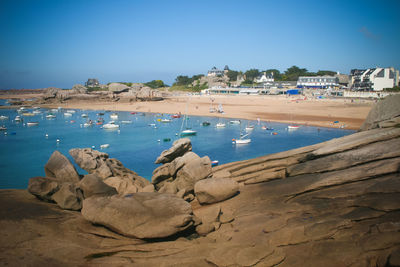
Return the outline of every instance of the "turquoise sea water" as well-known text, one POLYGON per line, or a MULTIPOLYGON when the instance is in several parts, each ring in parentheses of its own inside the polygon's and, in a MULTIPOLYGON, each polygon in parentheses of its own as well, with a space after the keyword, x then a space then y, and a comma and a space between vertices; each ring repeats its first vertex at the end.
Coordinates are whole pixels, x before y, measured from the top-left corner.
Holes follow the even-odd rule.
MULTIPOLYGON (((8 130, 0 132, 0 188, 26 188, 30 177, 39 176, 44 176, 44 166, 54 150, 58 150, 65 155, 73 162, 68 152, 71 148, 82 148, 94 146, 95 149, 108 153, 111 158, 117 158, 127 167, 150 180, 153 171, 158 165, 154 164, 155 160, 162 151, 169 148, 174 140, 179 138, 175 135, 180 131, 183 118, 171 119, 171 123, 163 123, 156 120, 171 117, 167 114, 155 114, 147 113, 131 114, 127 112, 118 112, 119 117, 116 123, 120 125, 119 130, 106 130, 97 125, 86 127, 82 125, 89 119, 96 121, 98 117, 97 113, 104 112, 104 122, 110 121, 111 112, 78 110, 69 117, 64 116, 65 110, 54 112, 56 118, 47 120, 45 116, 50 110, 41 109, 41 114, 30 117, 24 117, 13 109, 0 109, 0 114, 9 118, 0 121, 0 126, 5 126, 8 130), (39 121, 39 126, 26 126, 29 121, 39 121), (14 121, 16 115, 21 115, 24 121, 20 123, 14 121), (109 148, 99 149, 101 144, 109 144, 109 148), (82 117, 83 113, 89 114, 87 119, 82 117), (123 125, 122 121, 133 121, 123 125), (169 137, 171 141, 164 142, 169 137)), ((229 124, 230 119, 190 116, 186 124, 197 131, 197 135, 191 137, 194 152, 201 156, 209 156, 211 160, 218 160, 220 164, 247 159, 313 144, 354 133, 348 130, 301 126, 298 130, 288 131, 286 124, 251 121, 242 120, 240 125, 229 124), (256 126, 248 138, 252 139, 252 143, 245 145, 232 145, 232 138, 238 138, 248 124, 256 126), (226 128, 215 128, 218 122, 226 122, 226 128), (211 126, 201 126, 202 121, 209 121, 211 126), (272 131, 262 129, 263 124, 275 130, 272 131), (271 134, 276 131, 276 135, 271 134)), ((78 173, 85 174, 86 172, 78 168, 78 173)), ((32 110, 27 110, 23 112, 32 112, 32 110)))

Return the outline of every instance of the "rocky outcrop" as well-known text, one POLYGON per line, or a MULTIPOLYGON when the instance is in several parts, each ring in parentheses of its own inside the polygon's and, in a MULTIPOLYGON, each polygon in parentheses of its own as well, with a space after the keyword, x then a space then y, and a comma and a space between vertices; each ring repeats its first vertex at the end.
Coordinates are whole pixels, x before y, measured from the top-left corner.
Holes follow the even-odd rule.
POLYGON ((109 196, 117 194, 117 190, 113 187, 110 186, 105 183, 98 177, 94 174, 87 174, 89 175, 85 175, 78 185, 81 190, 83 193, 84 198, 105 196, 109 196))
POLYGON ((185 153, 191 151, 192 149, 191 143, 189 138, 183 138, 175 141, 170 149, 163 151, 160 156, 156 159, 155 163, 157 164, 162 163, 168 163, 174 160, 175 158, 183 156, 185 153))
POLYGON ((194 187, 194 191, 197 199, 201 204, 210 204, 222 201, 227 199, 235 195, 239 190, 239 186, 237 182, 231 179, 227 178, 213 178, 201 180, 196 183, 194 187))
POLYGON ((178 194, 181 197, 188 197, 187 200, 191 201, 193 198, 189 196, 193 192, 196 182, 211 176, 212 172, 210 159, 206 156, 201 159, 198 155, 191 151, 192 146, 189 138, 185 138, 175 141, 170 149, 163 151, 156 161, 157 162, 165 163, 153 171, 152 181, 157 191, 164 193, 178 194))
POLYGON ((86 94, 88 93, 88 89, 84 86, 80 84, 75 84, 72 88, 72 92, 76 94, 86 94))
POLYGON ((58 191, 53 194, 52 196, 52 200, 62 209, 73 210, 77 210, 75 211, 81 210, 83 197, 81 192, 79 188, 75 185, 71 183, 63 183, 58 191))
POLYGON ((380 101, 375 105, 374 105, 363 124, 360 129, 362 131, 378 128, 382 128, 393 127, 400 124, 400 94, 389 96, 380 101))
POLYGON ((45 173, 47 177, 51 177, 55 178, 60 181, 65 182, 79 182, 80 178, 75 168, 69 160, 63 155, 58 151, 54 151, 53 153, 44 167, 45 173))
POLYGON ((32 177, 29 182, 28 191, 39 199, 50 202, 55 202, 61 209, 80 210, 82 207, 82 201, 86 198, 93 197, 110 196, 116 194, 122 194, 135 193, 139 191, 154 191, 154 187, 150 188, 150 182, 139 176, 134 172, 124 167, 122 163, 115 159, 110 159, 108 154, 85 148, 87 149, 72 149, 70 153, 80 167, 90 173, 84 176, 82 180, 71 162, 63 155, 57 151, 54 152, 45 166, 46 177, 32 177))
POLYGON ((118 83, 110 83, 108 86, 108 90, 112 92, 120 92, 129 90, 130 87, 124 84, 118 83))
POLYGON ((123 165, 118 159, 109 158, 108 154, 97 151, 90 148, 76 149, 71 149, 69 152, 72 157, 78 165, 80 167, 88 172, 89 174, 93 174, 102 179, 107 184, 115 188, 120 195, 131 193, 135 193, 146 186, 150 184, 150 182, 131 170, 123 166, 123 165))
POLYGON ((30 178, 28 185, 28 191, 33 195, 40 199, 45 201, 52 202, 52 195, 59 190, 60 186, 60 182, 57 180, 53 178, 41 177, 32 177, 34 178, 30 178))
POLYGON ((170 194, 148 193, 137 193, 124 196, 119 196, 84 199, 82 213, 84 218, 94 223, 103 225, 123 235, 140 238, 160 238, 172 235, 187 228, 192 225, 192 210, 190 204, 180 198, 170 194))

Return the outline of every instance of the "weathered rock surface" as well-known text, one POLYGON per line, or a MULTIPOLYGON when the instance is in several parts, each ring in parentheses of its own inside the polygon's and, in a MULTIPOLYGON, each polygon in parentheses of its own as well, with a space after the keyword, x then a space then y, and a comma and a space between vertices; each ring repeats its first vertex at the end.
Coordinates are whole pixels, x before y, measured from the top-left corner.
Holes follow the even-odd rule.
POLYGON ((182 199, 170 194, 152 193, 138 193, 130 195, 95 198, 86 198, 83 203, 82 214, 85 219, 97 224, 103 225, 117 232, 126 236, 141 238, 160 238, 169 236, 181 231, 192 225, 192 210, 190 205, 182 199))
POLYGON ((78 184, 79 187, 83 193, 84 198, 94 197, 109 196, 117 194, 117 190, 113 187, 107 184, 101 179, 94 174, 88 174, 87 176, 86 174, 78 184))
POLYGON ((376 128, 393 127, 398 123, 400 115, 400 96, 398 93, 397 95, 393 95, 385 98, 381 100, 375 105, 372 108, 366 119, 360 129, 362 131, 364 131, 376 128), (390 124, 389 121, 394 121, 394 124, 390 124))
POLYGON ((187 152, 192 150, 192 146, 189 138, 183 138, 175 141, 170 149, 163 151, 160 156, 156 159, 155 163, 157 164, 162 163, 166 163, 170 162, 176 158, 182 156, 187 152))
POLYGON ((33 195, 37 197, 42 200, 49 201, 47 202, 52 202, 52 195, 58 191, 60 187, 60 182, 57 180, 53 178, 41 177, 32 177, 34 178, 30 178, 28 186, 28 191, 33 195))
POLYGON ((235 195, 239 190, 239 186, 237 182, 231 179, 227 178, 213 178, 201 180, 196 183, 194 187, 194 191, 197 199, 201 204, 209 204, 219 202, 227 199, 235 195))
POLYGON ((81 149, 77 148, 69 151, 70 154, 78 165, 78 166, 92 174, 94 174, 104 180, 107 184, 116 188, 119 194, 135 193, 140 189, 150 184, 150 182, 131 170, 123 166, 123 165, 118 159, 109 158, 108 154, 94 150, 90 148, 85 148, 81 149))
POLYGON ((118 83, 110 83, 108 86, 109 91, 116 92, 120 92, 126 90, 130 89, 128 88, 130 87, 124 84, 118 83))
POLYGON ((176 178, 174 181, 178 190, 184 189, 188 192, 193 190, 196 182, 206 178, 210 176, 212 172, 211 161, 208 156, 201 158, 197 156, 198 158, 191 160, 184 165, 176 174, 176 178))
POLYGON ((58 151, 54 151, 53 153, 46 164, 44 168, 46 176, 48 177, 52 177, 63 182, 79 182, 80 178, 75 168, 69 160, 63 155, 58 151))
POLYGON ((78 148, 69 150, 69 153, 72 157, 78 166, 83 169, 90 173, 92 172, 104 164, 104 163, 108 158, 108 154, 94 150, 90 148, 85 148, 81 149, 78 148))
POLYGON ((82 207, 82 203, 83 197, 81 192, 74 184, 68 183, 63 183, 58 191, 52 195, 52 198, 57 204, 60 208, 70 210, 74 210, 79 211, 82 207))

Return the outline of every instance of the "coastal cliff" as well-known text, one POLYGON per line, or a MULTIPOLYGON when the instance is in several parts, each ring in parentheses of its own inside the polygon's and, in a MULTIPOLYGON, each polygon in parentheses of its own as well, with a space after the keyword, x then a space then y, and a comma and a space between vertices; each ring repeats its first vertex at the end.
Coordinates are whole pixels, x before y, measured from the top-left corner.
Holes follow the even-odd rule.
POLYGON ((209 205, 201 204, 195 200, 190 203, 194 214, 199 217, 212 217, 214 231, 200 236, 191 228, 169 238, 141 239, 124 236, 104 227, 92 224, 75 211, 62 210, 56 205, 40 201, 24 190, 0 190, 0 197, 0 233, 2 237, 0 259, 1 265, 16 266, 35 266, 45 264, 52 266, 97 266, 101 265, 118 266, 319 266, 400 266, 400 130, 398 121, 400 114, 400 98, 384 99, 372 110, 361 131, 351 135, 310 146, 239 162, 231 163, 212 168, 212 178, 228 178, 239 183, 239 194, 227 200, 209 205))

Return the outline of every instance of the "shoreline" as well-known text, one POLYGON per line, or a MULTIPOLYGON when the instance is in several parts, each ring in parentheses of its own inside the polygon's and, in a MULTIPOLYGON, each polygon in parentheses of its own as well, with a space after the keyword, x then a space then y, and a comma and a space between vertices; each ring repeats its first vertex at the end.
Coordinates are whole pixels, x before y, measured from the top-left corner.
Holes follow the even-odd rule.
MULTIPOLYGON (((350 129, 351 130, 358 130, 364 121, 373 104, 372 100, 360 100, 352 101, 348 99, 308 99, 298 96, 251 96, 219 95, 203 96, 195 95, 191 96, 185 95, 174 96, 168 97, 161 101, 151 102, 130 102, 129 98, 121 97, 121 101, 115 102, 76 100, 63 103, 43 104, 37 105, 46 108, 54 108, 61 107, 67 109, 102 110, 175 114, 179 113, 191 116, 199 116, 223 118, 254 120, 260 119, 263 123, 276 122, 321 127, 350 129), (219 104, 223 107, 224 113, 210 113, 210 108, 218 108, 219 104), (334 121, 340 121, 335 124, 334 121)), ((2 98, 16 98, 16 95, 11 95, 7 97, 3 96, 2 98)), ((1 108, 12 108, 12 106, 4 106, 1 108)))

